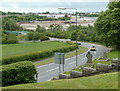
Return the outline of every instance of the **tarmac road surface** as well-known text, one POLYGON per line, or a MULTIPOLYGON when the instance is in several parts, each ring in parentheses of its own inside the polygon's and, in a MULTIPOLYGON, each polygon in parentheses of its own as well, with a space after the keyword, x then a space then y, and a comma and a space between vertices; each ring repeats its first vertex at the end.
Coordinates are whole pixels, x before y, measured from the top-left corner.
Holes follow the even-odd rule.
MULTIPOLYGON (((38 76, 37 77, 37 82, 44 82, 50 80, 54 77, 59 75, 59 64, 51 63, 49 64, 48 64, 37 67, 38 76)), ((92 55, 93 55, 93 59, 98 58, 98 57, 103 55, 103 53, 109 51, 109 49, 103 46, 94 44, 81 42, 81 46, 86 47, 89 49, 89 47, 90 49, 92 45, 95 45, 96 49, 96 51, 91 51, 92 55)), ((64 72, 72 70, 74 68, 76 68, 76 56, 73 57, 65 59, 64 72)), ((85 64, 87 60, 86 56, 87 52, 84 53, 79 55, 78 53, 77 59, 78 61, 77 60, 78 66, 83 65, 85 64)), ((61 73, 63 73, 62 64, 61 66, 61 73)))

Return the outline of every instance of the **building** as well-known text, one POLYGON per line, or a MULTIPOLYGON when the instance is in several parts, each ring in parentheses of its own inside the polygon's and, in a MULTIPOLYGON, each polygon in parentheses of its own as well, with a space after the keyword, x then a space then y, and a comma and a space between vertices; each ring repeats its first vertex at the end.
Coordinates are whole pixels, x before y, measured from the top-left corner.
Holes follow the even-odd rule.
POLYGON ((21 34, 25 35, 30 32, 26 31, 14 31, 6 30, 5 33, 8 34, 12 34, 16 35, 16 36, 21 34))
POLYGON ((70 17, 72 16, 69 14, 61 14, 55 13, 51 13, 49 14, 37 14, 40 16, 45 16, 49 18, 54 18, 65 17, 65 15, 69 15, 67 16, 70 17))

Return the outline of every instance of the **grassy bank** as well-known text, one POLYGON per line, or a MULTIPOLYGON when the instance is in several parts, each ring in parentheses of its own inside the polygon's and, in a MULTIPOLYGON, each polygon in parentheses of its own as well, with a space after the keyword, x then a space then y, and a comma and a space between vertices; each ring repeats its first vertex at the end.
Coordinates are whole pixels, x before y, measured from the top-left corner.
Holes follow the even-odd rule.
POLYGON ((44 51, 49 49, 50 50, 51 50, 63 47, 64 45, 64 47, 69 45, 69 44, 62 42, 50 41, 48 42, 38 42, 24 43, 16 44, 2 45, 2 50, 3 48, 2 53, 2 57, 4 58, 13 56, 18 55, 23 55, 29 53, 39 52, 44 51))
POLYGON ((116 50, 112 50, 112 51, 108 53, 108 56, 110 59, 117 58, 120 56, 120 51, 116 50))
POLYGON ((12 86, 6 87, 2 89, 118 89, 118 72, 113 72, 115 73, 110 73, 97 75, 88 77, 84 77, 75 79, 67 79, 61 80, 51 81, 40 83, 25 84, 12 86))
MULTIPOLYGON (((55 62, 55 59, 53 58, 49 58, 51 59, 47 59, 43 61, 40 61, 33 64, 36 66, 38 66, 50 63, 55 62)), ((80 54, 86 52, 88 49, 84 47, 79 47, 81 48, 77 50, 78 54, 80 54)), ((65 54, 65 58, 69 58, 75 56, 76 55, 76 51, 73 52, 65 54)))
MULTIPOLYGON (((116 50, 114 50, 112 51, 107 54, 108 56, 108 58, 112 59, 108 61, 98 61, 98 59, 97 57, 94 61, 93 59, 93 64, 92 68, 93 68, 97 69, 96 68, 97 63, 108 64, 106 65, 111 65, 111 62, 113 58, 118 58, 118 55, 120 52, 116 50)), ((82 72, 82 69, 80 68, 85 67, 90 67, 92 66, 86 64, 84 65, 83 65, 77 68, 73 69, 73 70, 77 71, 82 72)), ((64 72, 64 74, 70 74, 70 70, 69 72, 64 72)))

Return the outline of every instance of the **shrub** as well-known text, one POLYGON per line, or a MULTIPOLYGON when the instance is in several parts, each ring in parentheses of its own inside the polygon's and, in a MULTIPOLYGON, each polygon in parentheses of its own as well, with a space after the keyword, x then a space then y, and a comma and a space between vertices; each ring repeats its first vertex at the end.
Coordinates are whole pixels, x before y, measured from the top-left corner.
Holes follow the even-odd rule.
POLYGON ((71 45, 75 44, 75 43, 71 41, 67 41, 65 42, 71 45))
POLYGON ((45 28, 40 26, 41 25, 37 25, 36 32, 41 32, 41 33, 46 31, 46 29, 45 28))
POLYGON ((2 44, 14 44, 18 43, 17 37, 15 35, 11 34, 7 35, 5 33, 2 37, 2 44))
POLYGON ((33 33, 33 40, 39 40, 39 34, 40 33, 37 32, 33 33))
POLYGON ((32 62, 28 61, 23 61, 25 62, 19 62, 11 64, 5 65, 2 66, 2 85, 4 86, 8 86, 18 84, 31 83, 35 82, 35 78, 34 77, 36 73, 36 70, 32 62))
POLYGON ((27 60, 32 61, 38 59, 42 59, 53 56, 54 52, 68 52, 73 50, 77 48, 79 46, 74 45, 71 45, 57 49, 52 50, 48 50, 40 52, 31 53, 22 55, 12 56, 14 57, 3 58, 2 61, 3 66, 5 64, 9 64, 21 61, 27 60))
POLYGON ((28 40, 33 40, 33 32, 29 32, 31 33, 27 33, 26 38, 28 40))
POLYGON ((49 40, 49 39, 45 34, 37 32, 33 33, 35 32, 31 32, 26 35, 26 40, 41 40, 42 41, 49 40))
POLYGON ((49 38, 44 34, 40 33, 39 38, 41 41, 49 40, 49 38))

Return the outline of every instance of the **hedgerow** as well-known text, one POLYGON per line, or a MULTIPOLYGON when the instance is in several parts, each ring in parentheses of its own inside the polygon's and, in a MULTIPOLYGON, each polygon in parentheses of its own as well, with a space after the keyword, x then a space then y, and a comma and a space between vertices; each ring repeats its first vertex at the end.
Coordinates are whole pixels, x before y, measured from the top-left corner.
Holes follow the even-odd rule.
POLYGON ((18 84, 31 83, 36 82, 35 77, 34 77, 36 73, 36 71, 35 67, 32 62, 28 61, 23 61, 25 62, 19 62, 6 65, 3 65, 2 68, 2 86, 8 86, 18 84))
POLYGON ((74 45, 71 45, 57 49, 52 50, 48 50, 40 52, 36 52, 22 55, 18 55, 10 57, 4 58, 2 59, 2 63, 3 65, 8 64, 15 63, 16 62, 28 60, 29 61, 33 61, 39 59, 40 60, 45 58, 50 57, 54 55, 54 52, 63 52, 63 53, 71 51, 76 49, 78 46, 74 45))

